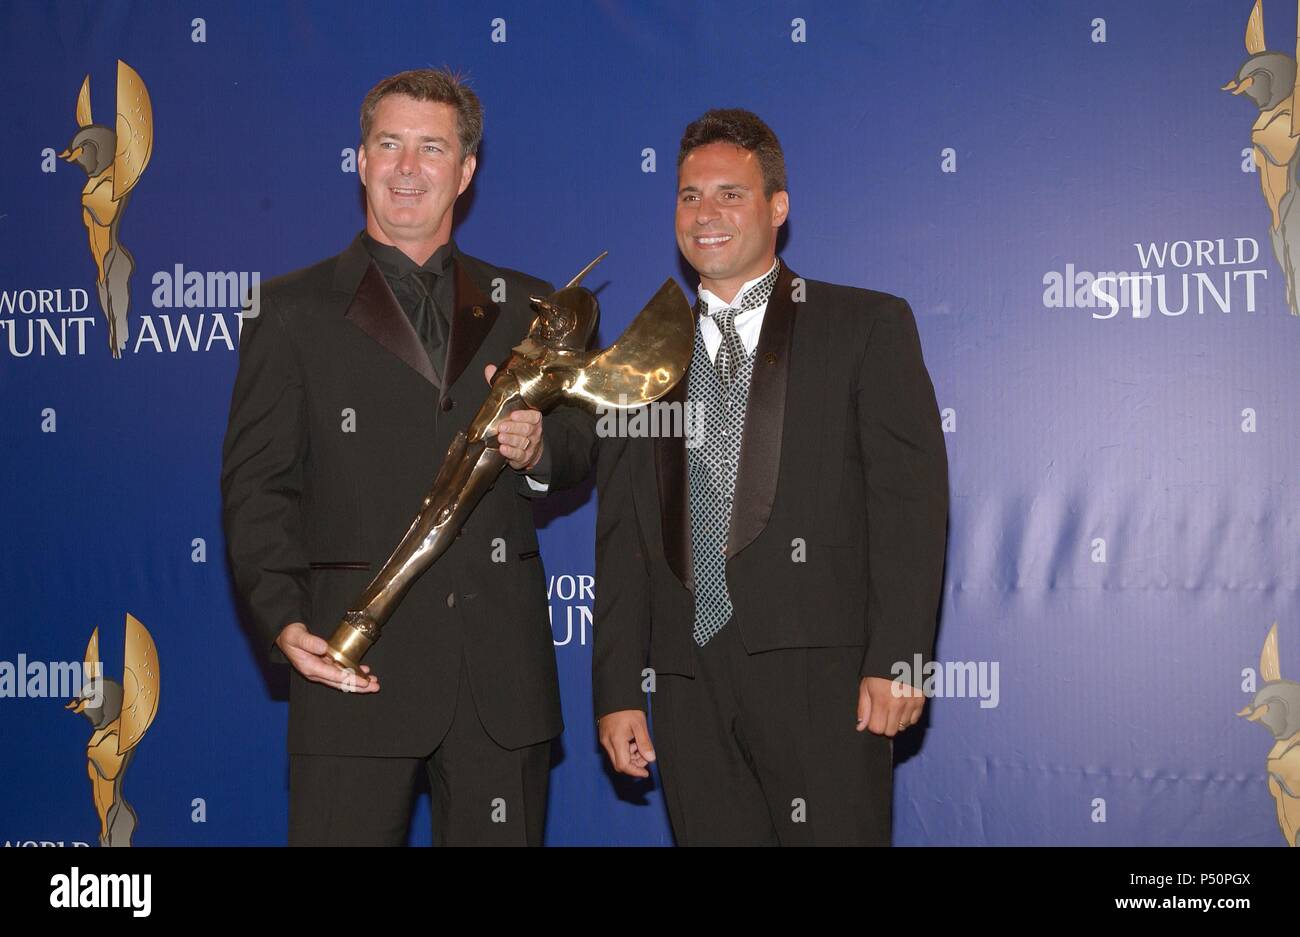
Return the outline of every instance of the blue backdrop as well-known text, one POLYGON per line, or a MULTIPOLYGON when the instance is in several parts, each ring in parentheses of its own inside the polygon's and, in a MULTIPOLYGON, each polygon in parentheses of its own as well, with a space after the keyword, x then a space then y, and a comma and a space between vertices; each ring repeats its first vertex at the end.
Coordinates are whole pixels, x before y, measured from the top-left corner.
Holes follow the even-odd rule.
MULTIPOLYGON (((1284 278, 1269 241, 1269 215, 1248 150, 1255 106, 1219 90, 1242 64, 1249 0, 1120 2, 494 3, 5 3, 0 12, 0 65, 11 143, 0 152, 0 387, 3 455, 0 661, 78 661, 96 626, 107 674, 121 676, 125 613, 147 626, 158 647, 162 705, 126 776, 125 794, 140 816, 135 844, 283 844, 287 814, 284 677, 262 667, 234 612, 220 523, 219 454, 236 362, 237 306, 166 306, 153 277, 183 271, 256 271, 265 279, 339 252, 364 224, 362 192, 351 163, 362 96, 378 79, 406 68, 447 64, 466 72, 485 104, 485 145, 456 238, 469 253, 555 281, 569 277, 602 248, 611 254, 597 275, 608 343, 669 274, 689 289, 672 234, 676 147, 685 124, 711 106, 748 106, 769 121, 785 146, 793 211, 782 253, 804 276, 895 292, 911 301, 944 417, 951 472, 951 532, 937 657, 985 680, 929 702, 921 730, 897 746, 896 844, 1282 844, 1264 765, 1272 737, 1234 714, 1251 700, 1264 634, 1277 621, 1283 677, 1300 674, 1296 493, 1300 320, 1288 314, 1284 278), (56 157, 76 132, 75 98, 87 74, 95 119, 111 125, 119 58, 139 74, 152 98, 153 155, 121 216, 120 238, 134 256, 128 349, 112 359, 79 201, 85 173, 56 157), (1165 307, 1141 315, 1101 302, 1083 272, 1163 275, 1165 307)), ((671 844, 660 788, 612 782, 594 738, 590 684, 594 496, 589 487, 539 512, 567 727, 552 778, 547 839, 552 844, 671 844)), ((84 768, 89 726, 56 696, 16 696, 0 697, 0 842, 96 842, 98 825, 84 768)), ((1292 53, 1296 10, 1279 1, 1264 10, 1271 49, 1292 53)), ((429 842, 427 797, 412 820, 411 843, 429 842)))

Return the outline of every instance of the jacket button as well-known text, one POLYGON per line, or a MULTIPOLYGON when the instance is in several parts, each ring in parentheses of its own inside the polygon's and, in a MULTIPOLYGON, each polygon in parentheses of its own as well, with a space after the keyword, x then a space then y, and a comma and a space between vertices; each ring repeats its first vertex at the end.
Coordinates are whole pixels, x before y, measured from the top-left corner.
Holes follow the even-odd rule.
POLYGON ((440 404, 441 409, 444 413, 450 411, 454 405, 453 398, 448 396, 443 398, 440 404))
POLYGON ((483 318, 485 314, 483 307, 479 306, 473 306, 472 313, 475 318, 483 318))
POLYGON ((448 594, 446 599, 446 603, 449 608, 454 608, 456 604, 456 596, 454 592, 448 594))

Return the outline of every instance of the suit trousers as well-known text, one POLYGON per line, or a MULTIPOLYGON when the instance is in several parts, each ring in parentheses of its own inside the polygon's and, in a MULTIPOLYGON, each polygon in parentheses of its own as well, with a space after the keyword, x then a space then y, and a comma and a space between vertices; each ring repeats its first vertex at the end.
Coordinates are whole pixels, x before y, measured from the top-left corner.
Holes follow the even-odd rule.
POLYGON ((380 757, 290 754, 289 845, 406 845, 419 768, 426 769, 431 792, 433 843, 440 845, 542 845, 550 765, 550 740, 511 751, 501 747, 486 733, 477 714, 463 658, 458 681, 456 710, 449 731, 432 753, 424 757, 380 757))
POLYGON ((696 677, 659 673, 652 698, 653 739, 672 828, 678 845, 889 845, 891 831, 892 739, 855 729, 862 647, 779 649, 751 655, 745 649, 734 619, 695 653, 696 677))

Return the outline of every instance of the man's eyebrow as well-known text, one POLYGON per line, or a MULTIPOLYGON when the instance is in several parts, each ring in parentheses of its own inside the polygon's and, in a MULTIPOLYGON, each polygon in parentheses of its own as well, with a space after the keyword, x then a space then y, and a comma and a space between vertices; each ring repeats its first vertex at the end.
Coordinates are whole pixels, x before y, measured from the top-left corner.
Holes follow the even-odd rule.
MULTIPOLYGON (((421 142, 436 142, 445 144, 448 142, 447 138, 440 136, 425 135, 419 138, 421 142)), ((392 131, 376 131, 375 138, 384 138, 401 139, 401 135, 392 131)))
MULTIPOLYGON (((738 183, 722 183, 717 188, 721 190, 732 190, 751 191, 752 187, 746 184, 738 183)), ((702 188, 692 185, 689 185, 679 188, 679 194, 690 192, 691 193, 698 193, 702 191, 702 188)))

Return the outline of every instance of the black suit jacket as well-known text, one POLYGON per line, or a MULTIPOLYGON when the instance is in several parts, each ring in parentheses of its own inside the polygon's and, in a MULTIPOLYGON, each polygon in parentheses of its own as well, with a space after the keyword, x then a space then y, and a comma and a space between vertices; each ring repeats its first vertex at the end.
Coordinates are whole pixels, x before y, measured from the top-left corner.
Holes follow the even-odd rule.
MULTIPOLYGON (((233 578, 261 643, 273 660, 284 661, 273 640, 289 622, 300 621, 326 639, 408 529, 456 432, 466 427, 486 395, 485 364, 502 364, 534 318, 527 296, 552 292, 549 283, 454 252, 455 306, 441 383, 408 319, 358 236, 342 254, 263 284, 259 316, 244 322, 223 457, 223 513, 233 578)), ((346 694, 291 673, 288 748, 295 753, 428 756, 452 722, 463 651, 479 717, 493 740, 511 749, 552 738, 563 730, 543 571, 530 501, 535 492, 508 466, 468 520, 456 542, 412 587, 365 661, 382 680, 378 694, 346 694), (505 544, 505 562, 492 561, 498 539, 505 544)), ((585 478, 593 459, 594 421, 584 412, 562 405, 544 417, 543 432, 550 491, 570 487, 585 478)))
MULTIPOLYGON (((892 663, 932 654, 946 543, 947 462, 939 415, 911 310, 904 300, 884 293, 801 279, 783 265, 764 315, 752 376, 727 548, 727 580, 734 611, 733 622, 750 654, 780 648, 841 646, 862 647, 861 674, 893 678, 892 663)), ((601 439, 599 455, 593 677, 596 716, 625 709, 646 709, 643 669, 693 676, 693 587, 686 448, 682 437, 601 439)), ((685 402, 689 377, 682 379, 667 400, 685 402)))

